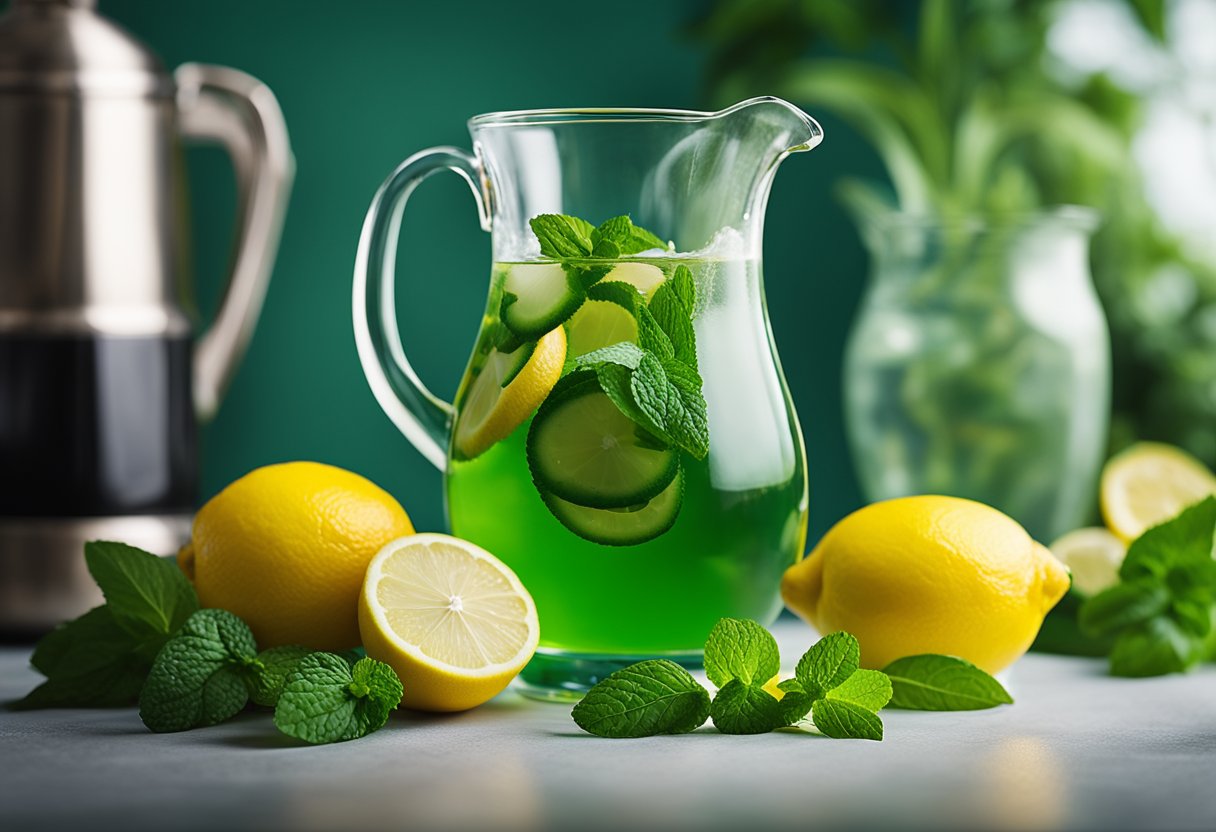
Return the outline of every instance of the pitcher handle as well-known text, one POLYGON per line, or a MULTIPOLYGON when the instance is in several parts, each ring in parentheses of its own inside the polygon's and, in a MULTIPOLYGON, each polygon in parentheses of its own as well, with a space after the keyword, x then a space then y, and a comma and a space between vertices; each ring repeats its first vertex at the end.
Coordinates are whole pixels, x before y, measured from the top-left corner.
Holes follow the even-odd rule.
POLYGON ((454 413, 452 405, 431 393, 418 377, 405 354, 397 327, 395 301, 395 268, 399 230, 404 207, 415 187, 429 175, 447 169, 466 180, 474 195, 482 229, 489 232, 491 223, 483 187, 483 168, 479 158, 456 147, 438 147, 419 152, 405 160, 380 187, 372 200, 362 229, 354 271, 353 300, 354 333, 359 356, 367 381, 384 412, 423 456, 442 471, 445 466, 454 413))
POLYGON ((277 251, 294 173, 294 160, 282 111, 270 89, 254 77, 231 68, 199 64, 184 64, 175 71, 180 131, 184 137, 220 143, 230 155, 235 170, 238 195, 237 230, 231 270, 217 317, 198 343, 195 351, 193 391, 196 411, 201 419, 211 418, 251 338, 263 304, 277 251))

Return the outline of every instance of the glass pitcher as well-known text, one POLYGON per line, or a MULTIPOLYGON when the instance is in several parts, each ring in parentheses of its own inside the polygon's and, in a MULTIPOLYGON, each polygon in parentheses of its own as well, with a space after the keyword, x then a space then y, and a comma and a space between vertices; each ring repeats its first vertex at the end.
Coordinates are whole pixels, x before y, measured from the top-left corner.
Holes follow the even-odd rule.
POLYGON ((1090 521, 1095 508, 1098 473, 1105 455, 1110 401, 1110 348, 1107 324, 1093 286, 1088 261, 1089 237, 1097 222, 1092 212, 1078 207, 1060 207, 1020 216, 947 219, 912 216, 876 205, 857 191, 844 192, 872 256, 872 280, 846 347, 845 406, 854 459, 866 496, 873 501, 924 492, 973 498, 1004 510, 1044 544, 1090 521))
POLYGON ((369 384, 383 409, 416 448, 445 473, 446 502, 451 532, 486 548, 513 568, 535 599, 541 624, 540 650, 521 678, 534 694, 576 695, 614 669, 643 658, 663 656, 696 667, 707 632, 722 615, 771 621, 780 610, 779 579, 804 550, 807 518, 807 482, 802 437, 770 333, 761 277, 761 238, 767 196, 778 163, 790 153, 815 147, 823 135, 815 121, 783 100, 758 97, 719 112, 614 109, 544 110, 485 114, 469 121, 474 153, 454 148, 429 149, 407 159, 375 194, 364 225, 355 268, 353 308, 358 351, 369 384), (414 373, 399 341, 394 308, 395 250, 404 202, 421 179, 443 169, 468 181, 493 249, 489 296, 476 344, 453 406, 432 395, 414 373))

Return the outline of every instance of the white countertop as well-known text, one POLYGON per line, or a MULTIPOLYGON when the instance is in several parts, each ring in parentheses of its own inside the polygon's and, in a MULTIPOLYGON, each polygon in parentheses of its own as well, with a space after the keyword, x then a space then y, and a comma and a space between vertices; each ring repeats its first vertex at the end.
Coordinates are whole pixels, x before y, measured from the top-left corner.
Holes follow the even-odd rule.
MULTIPOLYGON (((782 732, 750 737, 722 736, 708 726, 692 735, 634 740, 603 740, 582 733, 569 718, 569 706, 531 702, 511 690, 477 710, 449 717, 398 713, 382 731, 362 740, 321 747, 300 746, 276 732, 266 713, 247 713, 222 726, 169 735, 149 734, 133 709, 0 712, 0 827, 41 829, 427 829, 808 829, 813 828, 1216 829, 1216 667, 1209 665, 1189 675, 1142 680, 1110 679, 1101 661, 1030 654, 1013 668, 1009 683, 1016 705, 972 713, 882 712, 887 737, 882 743, 832 740, 809 733, 782 732)), ((0 649, 0 701, 20 697, 41 678, 27 667, 28 648, 0 649)), ((815 637, 806 626, 785 618, 774 628, 790 666, 815 637)))

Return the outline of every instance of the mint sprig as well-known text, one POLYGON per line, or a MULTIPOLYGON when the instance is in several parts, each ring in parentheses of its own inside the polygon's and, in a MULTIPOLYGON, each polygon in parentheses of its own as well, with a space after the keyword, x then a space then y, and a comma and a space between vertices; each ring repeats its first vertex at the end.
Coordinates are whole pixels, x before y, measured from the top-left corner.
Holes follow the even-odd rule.
POLYGON ((339 742, 359 738, 382 727, 401 700, 403 690, 400 680, 388 665, 370 658, 359 659, 353 666, 336 654, 316 652, 302 659, 287 678, 275 708, 274 724, 284 733, 312 744, 339 742))
POLYGON ((782 696, 779 700, 765 687, 777 674, 781 663, 777 645, 770 632, 754 621, 723 618, 712 629, 705 647, 705 673, 719 689, 713 697, 684 669, 667 660, 647 660, 615 672, 592 688, 571 713, 577 725, 601 737, 641 737, 693 731, 708 719, 724 734, 758 734, 793 725, 811 713, 820 734, 836 738, 882 739, 882 724, 877 714, 891 697, 891 682, 879 671, 858 669, 859 651, 856 639, 845 633, 831 635, 810 648, 799 663, 800 677, 779 684, 782 696))
POLYGON ((1177 517, 1145 531, 1129 548, 1120 570, 1120 582, 1083 603, 1077 620, 1084 632, 1095 637, 1115 636, 1110 656, 1110 671, 1114 676, 1143 677, 1185 671, 1212 655, 1213 620, 1216 610, 1216 497, 1209 497, 1182 511, 1177 517))
POLYGON ((158 654, 140 695, 140 719, 153 732, 176 732, 223 722, 243 709, 249 698, 247 679, 251 678, 257 650, 252 633, 241 619, 224 610, 204 609, 193 614, 158 654))
POLYGON ((257 706, 274 707, 277 703, 285 682, 302 660, 314 652, 309 648, 297 645, 286 645, 267 649, 258 654, 255 661, 256 672, 250 686, 250 698, 257 706))
POLYGON ((193 586, 173 561, 121 543, 98 541, 85 544, 85 561, 90 573, 108 602, 59 627, 40 640, 31 658, 32 666, 48 678, 13 707, 19 709, 63 707, 107 707, 134 703, 160 649, 199 606, 193 586))

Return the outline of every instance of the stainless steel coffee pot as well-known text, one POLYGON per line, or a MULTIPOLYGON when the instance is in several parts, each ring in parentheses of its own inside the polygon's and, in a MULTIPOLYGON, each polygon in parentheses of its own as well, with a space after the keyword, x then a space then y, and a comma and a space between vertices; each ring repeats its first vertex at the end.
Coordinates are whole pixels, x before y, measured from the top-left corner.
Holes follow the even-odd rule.
POLYGON ((213 414, 257 321, 276 251, 294 168, 285 122, 271 90, 249 75, 224 67, 188 64, 169 75, 150 51, 96 12, 94 0, 15 0, 0 20, 0 630, 10 633, 41 630, 101 602, 81 557, 85 540, 116 539, 159 553, 170 554, 187 538, 197 490, 196 421, 213 414), (201 337, 194 337, 181 140, 215 141, 227 149, 234 163, 240 204, 232 271, 218 316, 201 337))

